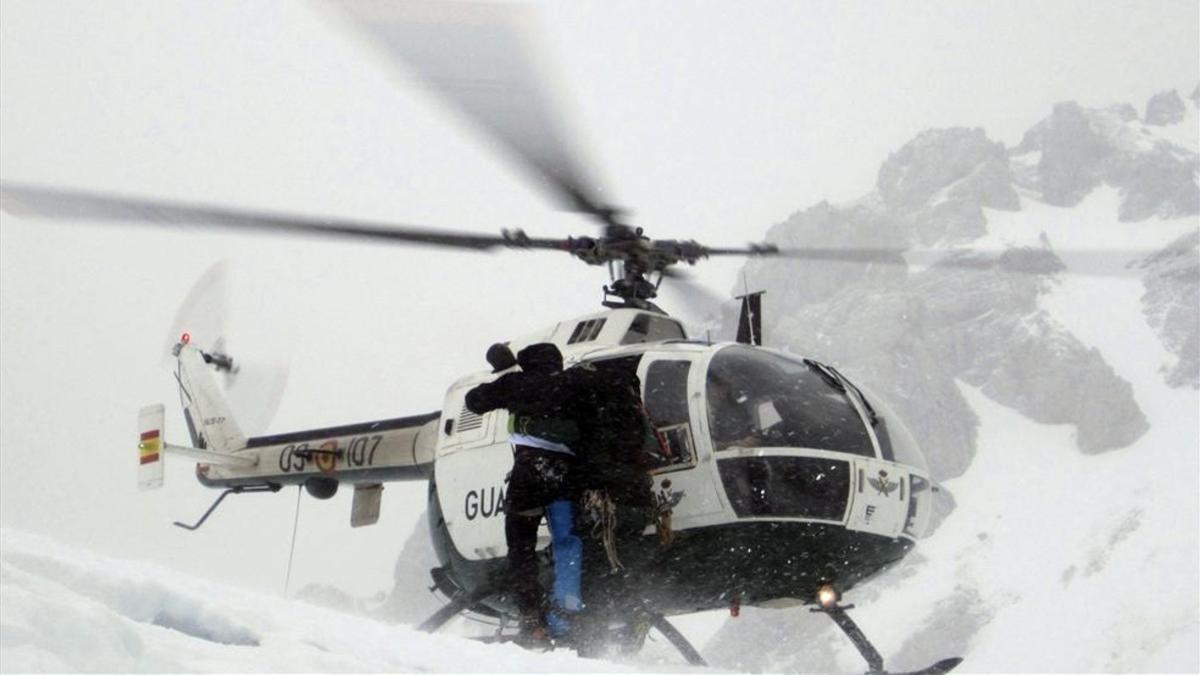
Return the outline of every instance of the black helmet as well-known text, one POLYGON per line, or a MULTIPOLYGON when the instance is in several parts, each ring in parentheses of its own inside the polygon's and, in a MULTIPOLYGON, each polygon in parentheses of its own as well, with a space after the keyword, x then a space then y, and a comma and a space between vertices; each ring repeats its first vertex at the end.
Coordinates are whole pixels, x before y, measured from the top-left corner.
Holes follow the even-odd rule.
POLYGON ((517 363, 517 360, 506 343, 495 343, 488 348, 486 355, 486 360, 493 368, 494 373, 509 369, 517 363))

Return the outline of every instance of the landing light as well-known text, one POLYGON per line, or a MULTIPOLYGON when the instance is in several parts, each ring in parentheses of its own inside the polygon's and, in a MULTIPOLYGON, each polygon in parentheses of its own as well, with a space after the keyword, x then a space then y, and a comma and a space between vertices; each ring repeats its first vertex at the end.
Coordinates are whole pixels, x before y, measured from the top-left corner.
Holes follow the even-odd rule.
POLYGON ((839 598, 837 591, 832 586, 827 584, 820 588, 817 595, 820 605, 825 608, 829 608, 835 605, 839 598))

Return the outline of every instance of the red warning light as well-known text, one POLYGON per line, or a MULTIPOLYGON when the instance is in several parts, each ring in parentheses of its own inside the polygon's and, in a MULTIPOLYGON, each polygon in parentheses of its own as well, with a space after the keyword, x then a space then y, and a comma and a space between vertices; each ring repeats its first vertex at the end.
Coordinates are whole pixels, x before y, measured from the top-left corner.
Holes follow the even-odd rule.
POLYGON ((184 332, 180 338, 181 343, 186 345, 186 344, 190 343, 191 337, 190 333, 184 332))

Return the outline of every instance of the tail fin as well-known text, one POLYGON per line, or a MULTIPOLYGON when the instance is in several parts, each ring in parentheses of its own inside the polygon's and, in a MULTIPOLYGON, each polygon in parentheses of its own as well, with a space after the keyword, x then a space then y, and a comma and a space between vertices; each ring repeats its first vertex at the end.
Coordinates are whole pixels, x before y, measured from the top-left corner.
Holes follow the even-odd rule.
POLYGON ((179 382, 181 387, 185 414, 196 447, 210 449, 224 454, 244 449, 247 445, 246 438, 234 419, 231 411, 206 365, 205 355, 200 349, 188 344, 180 344, 178 353, 179 371, 179 382))
POLYGON ((138 421, 139 441, 138 445, 139 457, 138 484, 139 489, 144 490, 160 488, 163 483, 164 466, 163 457, 163 435, 164 405, 158 404, 140 409, 138 421))

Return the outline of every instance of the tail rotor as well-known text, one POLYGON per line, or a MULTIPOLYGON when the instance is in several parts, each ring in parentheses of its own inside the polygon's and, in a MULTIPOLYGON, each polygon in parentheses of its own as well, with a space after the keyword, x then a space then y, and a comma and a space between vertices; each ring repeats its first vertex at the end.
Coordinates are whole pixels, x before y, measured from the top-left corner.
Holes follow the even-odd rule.
POLYGON ((212 265, 195 283, 180 306, 171 325, 163 353, 164 364, 174 367, 176 347, 181 342, 197 347, 204 353, 206 362, 219 374, 217 381, 222 394, 236 413, 245 432, 253 435, 265 431, 273 419, 283 398, 289 374, 290 357, 286 350, 287 345, 274 344, 260 348, 252 340, 233 329, 236 306, 233 301, 231 264, 227 261, 221 261, 212 265))

